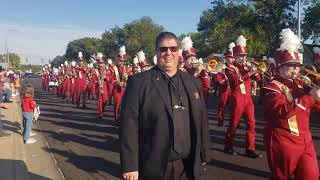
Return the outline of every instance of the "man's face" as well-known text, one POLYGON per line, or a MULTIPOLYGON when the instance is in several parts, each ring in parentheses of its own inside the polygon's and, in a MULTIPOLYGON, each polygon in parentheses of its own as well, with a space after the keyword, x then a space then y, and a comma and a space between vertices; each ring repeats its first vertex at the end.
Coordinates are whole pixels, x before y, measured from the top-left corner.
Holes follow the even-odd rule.
POLYGON ((235 60, 235 58, 230 57, 226 57, 226 62, 229 64, 233 64, 235 60))
POLYGON ((199 64, 199 60, 194 56, 190 56, 186 58, 186 62, 188 65, 189 66, 197 66, 199 64))
POLYGON ((246 61, 247 59, 246 60, 246 55, 236 55, 235 58, 235 62, 239 64, 240 64, 246 61))
POLYGON ((279 70, 278 70, 280 75, 284 77, 289 79, 293 79, 297 77, 300 72, 301 68, 301 65, 295 64, 297 65, 293 64, 286 64, 288 65, 284 65, 279 68, 279 70))
POLYGON ((177 70, 178 65, 179 53, 179 48, 177 43, 175 39, 163 39, 159 44, 159 46, 157 50, 157 65, 165 70, 171 71, 172 70, 177 70))

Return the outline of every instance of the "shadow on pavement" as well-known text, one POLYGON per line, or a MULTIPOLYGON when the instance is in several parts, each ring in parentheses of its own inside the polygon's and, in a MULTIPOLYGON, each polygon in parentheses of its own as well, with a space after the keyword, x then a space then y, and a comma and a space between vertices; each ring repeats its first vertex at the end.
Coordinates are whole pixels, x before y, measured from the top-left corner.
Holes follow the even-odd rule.
POLYGON ((39 180, 52 180, 52 179, 38 175, 28 171, 27 167, 24 161, 19 160, 1 159, 0 160, 0 169, 1 179, 6 180, 24 179, 39 180), (23 178, 26 177, 29 176, 29 178, 23 178))
POLYGON ((212 160, 207 164, 209 164, 216 167, 225 169, 235 171, 242 173, 256 176, 261 177, 269 178, 270 177, 270 173, 265 171, 260 170, 247 167, 234 164, 233 164, 229 162, 222 161, 214 159, 210 159, 212 160))
MULTIPOLYGON (((100 149, 118 153, 120 152, 120 146, 119 141, 118 139, 111 136, 105 134, 102 140, 103 141, 97 141, 96 139, 92 140, 86 137, 83 137, 78 135, 65 133, 63 132, 57 133, 53 131, 43 130, 40 131, 43 133, 49 134, 48 135, 48 136, 63 143, 73 142, 81 144, 86 146, 100 149)), ((86 136, 86 135, 87 134, 83 135, 86 136)))
MULTIPOLYGON (((107 173, 115 177, 120 177, 121 173, 120 172, 120 164, 108 161, 104 159, 99 157, 87 156, 79 155, 72 151, 63 151, 55 149, 50 149, 51 153, 58 154, 67 158, 69 158, 65 161, 68 162, 72 164, 78 168, 91 173, 98 173, 98 171, 102 171, 107 173)), ((48 152, 48 149, 44 149, 47 150, 48 152)))
POLYGON ((6 120, 1 120, 3 124, 4 129, 15 133, 21 135, 22 135, 20 129, 21 131, 21 124, 18 122, 13 122, 6 120))

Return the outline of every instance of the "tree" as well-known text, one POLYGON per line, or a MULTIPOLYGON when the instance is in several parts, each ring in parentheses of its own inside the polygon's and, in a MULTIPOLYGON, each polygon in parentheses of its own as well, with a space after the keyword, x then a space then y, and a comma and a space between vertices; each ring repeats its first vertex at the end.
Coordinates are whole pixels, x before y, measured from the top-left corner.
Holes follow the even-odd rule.
POLYGON ((119 47, 122 45, 126 45, 126 37, 123 29, 117 26, 116 26, 109 31, 105 31, 102 35, 101 46, 102 47, 101 51, 105 56, 107 58, 116 58, 118 53, 119 53, 119 47))
POLYGON ((63 56, 59 55, 57 56, 51 61, 51 65, 54 67, 58 67, 62 64, 64 64, 64 62, 68 60, 63 54, 63 56))
POLYGON ((138 51, 143 50, 146 55, 146 57, 150 62, 151 64, 154 55, 155 53, 155 39, 158 34, 165 29, 162 26, 155 24, 151 18, 149 17, 143 17, 130 23, 124 25, 123 30, 125 35, 126 41, 126 46, 128 55, 133 56, 138 52, 138 51))
POLYGON ((100 51, 101 45, 101 40, 102 39, 85 37, 85 38, 75 40, 68 43, 65 56, 69 61, 76 60, 78 59, 78 52, 82 52, 84 60, 87 62, 89 62, 90 58, 90 56, 95 54, 100 51))
POLYGON ((320 2, 316 3, 313 3, 315 4, 309 6, 305 11, 305 16, 304 21, 302 25, 303 33, 303 37, 306 39, 310 39, 314 42, 312 43, 320 43, 320 2))
POLYGON ((9 59, 11 67, 15 70, 19 70, 20 68, 20 58, 18 54, 13 53, 9 53, 9 59))
POLYGON ((216 1, 212 2, 213 7, 203 12, 203 13, 198 24, 198 30, 202 36, 201 40, 201 44, 195 44, 196 49, 201 49, 201 54, 207 55, 213 52, 219 53, 223 53, 227 48, 230 43, 235 41, 240 34, 244 35, 248 39, 247 44, 248 53, 251 55, 261 55, 266 53, 268 45, 269 44, 265 43, 267 39, 266 35, 266 31, 257 23, 258 18, 254 8, 249 4, 237 3, 233 1, 229 1, 226 3, 221 0, 216 1))
MULTIPOLYGON (((252 56, 273 55, 274 51, 279 47, 279 34, 283 28, 287 28, 288 27, 294 30, 297 30, 296 11, 296 0, 247 0, 214 0, 212 3, 212 8, 205 11, 203 13, 198 24, 198 30, 205 42, 200 46, 195 48, 200 48, 206 51, 215 52, 223 52, 227 47, 230 42, 234 42, 239 35, 242 34, 248 39, 247 44, 248 53, 252 56)), ((311 0, 307 0, 309 4, 311 0)), ((202 53, 206 54, 208 53, 204 52, 202 53)))

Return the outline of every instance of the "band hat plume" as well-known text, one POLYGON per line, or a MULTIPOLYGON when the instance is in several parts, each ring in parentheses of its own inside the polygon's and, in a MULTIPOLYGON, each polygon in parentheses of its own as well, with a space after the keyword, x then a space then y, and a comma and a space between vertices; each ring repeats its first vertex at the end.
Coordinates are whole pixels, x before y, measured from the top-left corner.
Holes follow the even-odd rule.
POLYGON ((119 50, 118 59, 118 60, 122 62, 126 60, 127 57, 126 50, 125 46, 121 46, 119 50))
POLYGON ((237 38, 235 47, 233 49, 233 54, 236 55, 247 55, 246 42, 247 41, 245 37, 242 35, 241 35, 237 38))
POLYGON ((233 52, 233 48, 236 46, 234 42, 231 42, 229 45, 227 50, 225 54, 226 57, 234 58, 233 52))
POLYGON ((142 50, 137 53, 139 64, 141 68, 147 66, 149 66, 149 64, 145 56, 145 52, 144 54, 143 50, 142 50))
POLYGON ((186 38, 185 36, 181 42, 181 46, 183 50, 182 53, 183 58, 185 59, 191 56, 196 56, 196 53, 194 48, 193 47, 193 42, 190 36, 186 36, 186 38))
POLYGON ((281 44, 279 50, 278 48, 275 54, 275 60, 277 67, 278 67, 285 64, 291 63, 298 64, 302 64, 302 63, 299 59, 298 52, 299 54, 299 48, 301 47, 301 43, 300 38, 296 35, 294 33, 291 29, 287 28, 288 29, 283 29, 280 34, 281 44))

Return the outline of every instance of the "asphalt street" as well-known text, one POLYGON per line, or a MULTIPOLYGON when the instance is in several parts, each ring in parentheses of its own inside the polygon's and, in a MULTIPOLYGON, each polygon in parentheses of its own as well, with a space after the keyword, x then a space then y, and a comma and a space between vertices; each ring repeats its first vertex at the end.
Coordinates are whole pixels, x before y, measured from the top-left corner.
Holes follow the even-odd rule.
MULTIPOLYGON (((120 179, 118 128, 113 121, 113 106, 107 106, 106 111, 105 118, 101 120, 96 119, 97 113, 96 100, 91 100, 87 102, 87 108, 83 109, 76 109, 75 105, 67 103, 63 100, 55 95, 44 91, 38 90, 36 93, 36 100, 41 108, 41 114, 38 123, 50 146, 50 150, 53 154, 66 179, 71 180, 78 180, 105 179, 109 180, 120 179)), ((258 152, 263 154, 263 158, 255 159, 250 159, 244 156, 246 144, 245 135, 246 126, 243 119, 236 133, 235 148, 239 155, 230 155, 223 153, 223 144, 227 127, 217 127, 216 112, 218 102, 218 98, 210 95, 209 100, 209 113, 210 145, 210 160, 207 173, 209 180, 215 179, 220 180, 229 180, 242 179, 251 180, 268 179, 270 175, 267 162, 266 154, 264 150, 262 133, 264 124, 263 117, 264 116, 262 107, 258 105, 258 97, 253 97, 256 105, 255 111, 256 117, 256 148, 258 152)), ((320 140, 320 130, 319 115, 314 115, 311 124, 311 128, 319 160, 320 140)), ((229 117, 228 111, 226 117, 227 121, 229 117)), ((40 83, 37 79, 34 83, 40 83)), ((224 123, 227 125, 228 121, 224 123)))

